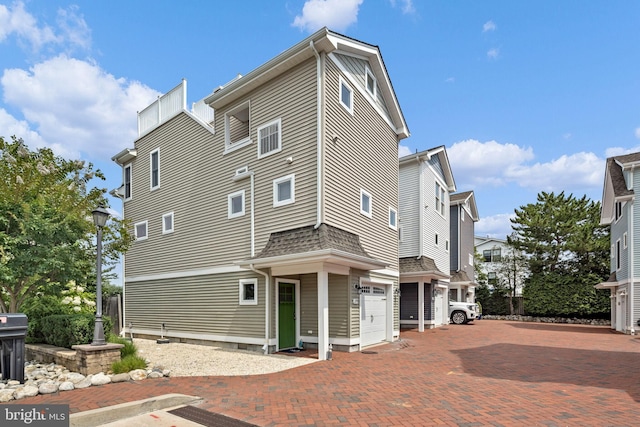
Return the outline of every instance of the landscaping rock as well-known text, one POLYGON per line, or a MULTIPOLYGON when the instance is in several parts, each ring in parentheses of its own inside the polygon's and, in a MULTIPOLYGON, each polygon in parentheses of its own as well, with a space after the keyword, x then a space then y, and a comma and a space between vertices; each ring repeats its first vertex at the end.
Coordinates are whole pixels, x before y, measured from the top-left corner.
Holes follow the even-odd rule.
POLYGON ((4 390, 0 390, 0 402, 4 403, 10 401, 14 399, 15 390, 13 389, 2 389, 4 390))
POLYGON ((75 387, 73 382, 69 381, 65 381, 65 382, 60 383, 59 387, 59 391, 69 391, 74 389, 75 387))
POLYGON ((129 373, 130 376, 132 380, 137 381, 146 379, 148 376, 146 370, 142 369, 138 369, 130 372, 129 373))
POLYGON ((26 386, 16 388, 15 391, 14 398, 17 400, 28 397, 32 397, 38 395, 39 391, 39 387, 32 385, 24 385, 26 386))
POLYGON ((91 380, 91 384, 94 385, 102 385, 107 384, 111 382, 111 378, 103 373, 99 373, 97 374, 92 376, 91 380))
POLYGON ((112 376, 111 377, 111 382, 114 383, 125 382, 130 380, 131 379, 129 373, 123 373, 119 374, 115 374, 112 376))
POLYGON ((40 385, 38 390, 40 394, 51 394, 57 392, 59 388, 59 384, 55 382, 46 382, 40 385))

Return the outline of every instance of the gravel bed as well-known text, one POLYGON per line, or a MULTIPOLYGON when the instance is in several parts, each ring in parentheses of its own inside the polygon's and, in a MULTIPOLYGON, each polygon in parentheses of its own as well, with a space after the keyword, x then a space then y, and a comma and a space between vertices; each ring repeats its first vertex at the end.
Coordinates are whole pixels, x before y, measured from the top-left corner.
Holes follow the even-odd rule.
POLYGON ((239 350, 233 350, 207 345, 199 345, 179 343, 157 344, 155 340, 133 338, 138 351, 138 355, 146 359, 149 363, 149 367, 160 367, 171 371, 170 376, 174 377, 193 376, 226 376, 266 374, 285 370, 315 362, 317 360, 304 357, 299 357, 273 354, 267 355, 249 351, 239 350))

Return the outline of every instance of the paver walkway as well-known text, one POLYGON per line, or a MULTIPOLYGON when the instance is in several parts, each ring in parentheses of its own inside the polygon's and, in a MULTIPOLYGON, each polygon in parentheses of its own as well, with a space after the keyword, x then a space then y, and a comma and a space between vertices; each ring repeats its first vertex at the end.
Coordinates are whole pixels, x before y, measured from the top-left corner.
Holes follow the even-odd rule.
POLYGON ((608 327, 525 323, 483 320, 467 325, 452 325, 422 333, 403 330, 400 342, 375 347, 364 353, 334 353, 334 360, 315 363, 279 373, 257 376, 168 378, 107 385, 20 400, 19 404, 69 403, 71 413, 171 393, 180 393, 201 396, 204 400, 200 408, 263 426, 297 425, 414 426, 444 425, 449 426, 634 426, 640 424, 640 337, 612 333, 608 327))

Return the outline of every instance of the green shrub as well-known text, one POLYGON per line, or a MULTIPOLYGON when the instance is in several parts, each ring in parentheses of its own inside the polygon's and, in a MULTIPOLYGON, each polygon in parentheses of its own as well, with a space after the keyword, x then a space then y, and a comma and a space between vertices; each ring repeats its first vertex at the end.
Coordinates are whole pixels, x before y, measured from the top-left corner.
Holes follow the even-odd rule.
MULTIPOLYGON (((70 348, 74 345, 87 344, 92 343, 95 326, 95 316, 88 314, 75 314, 71 315, 53 315, 42 318, 40 322, 40 332, 43 337, 43 341, 48 344, 60 347, 70 348)), ((103 328, 107 331, 111 330, 112 322, 109 317, 103 317, 103 328)))
POLYGON ((114 374, 124 373, 129 372, 133 370, 140 369, 145 369, 147 366, 146 360, 139 356, 134 355, 130 355, 123 358, 119 361, 114 362, 111 368, 114 374))
POLYGON ((61 306, 57 297, 49 295, 42 295, 25 300, 20 309, 23 313, 27 315, 28 321, 28 326, 26 340, 27 343, 41 343, 46 342, 42 330, 42 319, 54 315, 65 314, 65 308, 61 306))
POLYGON ((137 356, 137 348, 133 342, 124 338, 110 334, 108 341, 111 343, 121 344, 125 346, 121 350, 121 358, 125 358, 128 356, 137 356))

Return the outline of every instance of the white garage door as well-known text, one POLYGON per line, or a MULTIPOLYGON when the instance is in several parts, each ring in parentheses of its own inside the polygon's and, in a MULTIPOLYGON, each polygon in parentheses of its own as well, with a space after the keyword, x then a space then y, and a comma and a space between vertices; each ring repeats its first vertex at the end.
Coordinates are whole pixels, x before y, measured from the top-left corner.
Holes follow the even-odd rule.
POLYGON ((385 340, 386 336, 386 313, 387 297, 385 293, 385 288, 380 286, 367 286, 361 287, 361 320, 360 324, 361 338, 361 347, 379 343, 385 340))

